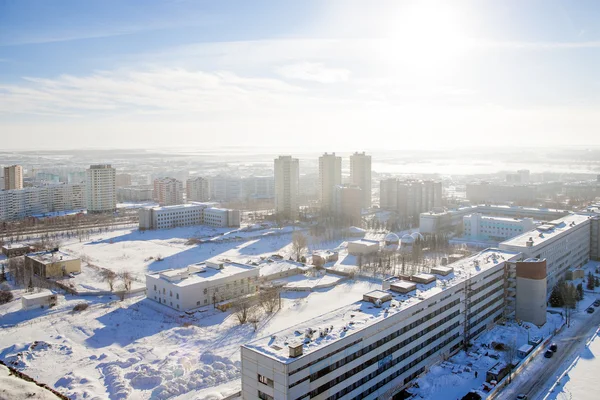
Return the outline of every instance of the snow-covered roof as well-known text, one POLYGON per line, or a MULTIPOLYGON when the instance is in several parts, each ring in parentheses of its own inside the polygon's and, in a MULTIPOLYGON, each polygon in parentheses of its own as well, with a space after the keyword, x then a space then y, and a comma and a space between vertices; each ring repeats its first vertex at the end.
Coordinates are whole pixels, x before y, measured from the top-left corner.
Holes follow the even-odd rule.
POLYGON ((590 217, 586 215, 574 214, 569 215, 545 224, 522 234, 507 240, 501 243, 501 247, 509 246, 527 247, 527 242, 531 239, 534 244, 530 247, 536 247, 551 239, 559 236, 565 233, 571 229, 579 227, 581 224, 588 223, 590 217))
POLYGON ((178 286, 186 286, 196 284, 202 282, 212 281, 235 275, 244 272, 254 270, 258 272, 257 268, 253 266, 229 261, 221 262, 222 268, 218 269, 207 266, 207 262, 201 263, 193 264, 185 268, 175 269, 168 269, 151 273, 145 275, 149 277, 166 280, 172 284, 178 286))
POLYGON ((400 239, 397 234, 391 232, 387 234, 384 239, 385 242, 393 243, 397 243, 401 240, 400 239))
POLYGON ((61 251, 44 251, 40 252, 27 254, 27 257, 35 260, 41 263, 46 264, 50 264, 62 261, 68 261, 77 260, 80 258, 61 251))
POLYGON ((281 260, 283 261, 267 262, 259 265, 260 271, 259 269, 260 276, 267 276, 287 271, 294 269, 302 269, 306 268, 302 263, 286 260, 281 260))
POLYGON ((27 294, 24 294, 22 297, 23 299, 30 300, 34 299, 43 298, 54 295, 55 294, 51 291, 46 289, 44 289, 39 292, 27 294))
POLYGON ((520 257, 520 253, 495 249, 487 249, 477 254, 448 265, 454 269, 454 273, 446 277, 440 277, 434 282, 427 284, 416 284, 417 290, 410 295, 400 294, 389 291, 384 291, 394 296, 393 305, 386 310, 375 308, 369 303, 358 301, 352 304, 327 313, 310 320, 283 330, 267 337, 260 338, 242 346, 256 351, 285 363, 289 363, 300 358, 308 356, 316 350, 362 330, 392 315, 417 305, 424 300, 442 292, 463 282, 470 277, 482 273, 504 261, 515 261, 520 257), (303 344, 303 355, 296 358, 290 358, 288 346, 295 343, 304 338, 303 334, 309 328, 316 329, 320 327, 328 327, 328 332, 325 337, 320 337, 307 343, 303 344))

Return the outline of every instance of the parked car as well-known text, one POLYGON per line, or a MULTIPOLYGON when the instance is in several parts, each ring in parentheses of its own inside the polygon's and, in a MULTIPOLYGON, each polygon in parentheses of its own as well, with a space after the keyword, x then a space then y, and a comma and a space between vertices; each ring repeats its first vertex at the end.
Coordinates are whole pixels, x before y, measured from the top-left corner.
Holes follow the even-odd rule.
POLYGON ((552 343, 549 347, 549 348, 552 352, 556 352, 558 348, 557 344, 556 343, 552 343))
POLYGON ((595 302, 594 300, 593 306, 598 307, 600 306, 600 300, 596 300, 595 302))
POLYGON ((525 394, 519 394, 516 398, 516 400, 527 400, 528 398, 529 397, 525 394))
POLYGON ((546 350, 545 354, 544 352, 544 357, 547 358, 552 358, 552 357, 554 353, 554 352, 550 350, 546 350))
POLYGON ((586 312, 590 314, 594 312, 596 310, 592 307, 588 307, 586 310, 586 312))

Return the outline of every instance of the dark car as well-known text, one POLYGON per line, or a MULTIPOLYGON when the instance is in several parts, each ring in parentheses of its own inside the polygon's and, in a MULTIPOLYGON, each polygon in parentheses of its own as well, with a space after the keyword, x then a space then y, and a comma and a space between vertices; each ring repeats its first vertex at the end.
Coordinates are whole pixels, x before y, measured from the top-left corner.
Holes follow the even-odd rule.
POLYGON ((596 300, 595 302, 594 300, 593 306, 598 307, 600 306, 600 300, 596 300))
POLYGON ((550 350, 548 350, 544 353, 544 357, 547 358, 551 358, 553 356, 554 352, 550 350))
POLYGON ((516 400, 527 400, 528 398, 529 397, 525 394, 519 394, 516 398, 516 400))
POLYGON ((553 351, 551 352, 556 352, 558 348, 557 344, 556 343, 552 343, 549 347, 549 350, 553 351))
POLYGON ((592 313, 596 310, 592 307, 588 307, 586 310, 586 312, 591 314, 592 313))

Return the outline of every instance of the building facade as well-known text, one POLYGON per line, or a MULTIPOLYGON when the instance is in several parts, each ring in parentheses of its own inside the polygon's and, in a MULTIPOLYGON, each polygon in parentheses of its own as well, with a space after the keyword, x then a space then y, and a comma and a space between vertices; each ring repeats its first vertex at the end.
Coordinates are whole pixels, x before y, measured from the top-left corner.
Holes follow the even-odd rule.
POLYGON ((119 201, 128 202, 144 202, 153 200, 153 187, 150 185, 141 185, 139 186, 135 186, 123 187, 117 188, 117 197, 119 201))
POLYGON ((185 311, 214 304, 234 298, 250 295, 256 292, 259 282, 259 269, 253 266, 226 261, 207 261, 203 263, 194 264, 182 269, 169 269, 146 275, 147 298, 177 310, 185 311))
POLYGON ((209 180, 203 177, 195 177, 193 178, 189 178, 186 182, 186 201, 197 201, 204 202, 209 200, 210 196, 209 185, 209 180))
POLYGON ((183 183, 177 179, 166 177, 164 178, 159 178, 154 180, 154 199, 162 206, 166 206, 179 205, 184 203, 183 194, 183 183))
POLYGON ((356 152, 350 156, 350 183, 359 186, 363 192, 363 200, 362 207, 367 209, 371 207, 372 197, 372 179, 371 160, 371 156, 365 154, 365 152, 360 153, 356 152))
POLYGON ((298 219, 299 207, 299 163, 298 159, 287 156, 279 156, 274 162, 275 190, 275 211, 278 216, 285 219, 292 220, 298 219))
POLYGON ((532 259, 528 259, 516 263, 516 319, 532 323, 538 326, 543 326, 546 322, 547 281, 547 271, 546 260, 532 259))
POLYGON ((26 255, 24 260, 26 269, 27 268, 37 275, 44 278, 59 277, 65 276, 71 273, 77 273, 81 272, 81 259, 60 251, 41 251, 43 252, 31 253, 26 255))
POLYGON ((442 206, 442 183, 438 181, 408 180, 400 180, 396 178, 388 178, 380 181, 380 208, 396 212, 400 221, 418 221, 420 214, 442 206))
POLYGON ((197 202, 196 204, 184 204, 171 206, 153 207, 143 208, 139 210, 139 229, 143 230, 152 229, 169 229, 179 227, 198 225, 202 224, 217 227, 240 227, 240 211, 236 210, 211 207, 211 203, 202 204, 197 202))
POLYGON ((132 176, 129 174, 116 174, 115 179, 116 188, 117 187, 122 187, 131 186, 132 184, 132 176))
POLYGON ((493 240, 502 241, 529 231, 535 227, 534 218, 522 218, 524 219, 486 216, 480 213, 474 213, 463 217, 463 230, 464 236, 474 239, 487 240, 493 240))
POLYGON ((22 166, 18 165, 11 165, 13 166, 4 167, 4 190, 12 190, 23 189, 23 171, 22 166))
POLYGON ((344 221, 346 225, 360 225, 362 218, 362 207, 363 201, 362 190, 356 185, 338 185, 334 187, 333 194, 333 214, 339 217, 344 221))
POLYGON ((99 165, 92 165, 86 171, 86 187, 87 209, 89 213, 104 212, 112 212, 116 210, 117 197, 116 190, 116 170, 108 164, 101 164, 99 165))
POLYGON ((10 190, 0 191, 0 220, 16 220, 32 216, 38 216, 54 212, 78 210, 83 210, 87 207, 86 196, 86 187, 82 184, 55 184, 37 187, 30 187, 18 190, 10 190))
POLYGON ((334 188, 342 183, 341 164, 341 157, 335 155, 335 153, 327 154, 329 153, 324 153, 319 159, 319 198, 322 210, 327 211, 331 211, 333 207, 334 198, 334 188))
POLYGON ((281 331, 242 346, 242 399, 249 399, 364 399, 391 398, 430 366, 455 352, 504 316, 506 301, 506 270, 512 268, 522 255, 493 249, 489 249, 477 255, 450 265, 455 272, 460 269, 467 272, 464 278, 447 278, 442 275, 433 276, 433 284, 411 283, 412 295, 388 290, 379 298, 384 307, 373 306, 368 297, 362 301, 281 331))

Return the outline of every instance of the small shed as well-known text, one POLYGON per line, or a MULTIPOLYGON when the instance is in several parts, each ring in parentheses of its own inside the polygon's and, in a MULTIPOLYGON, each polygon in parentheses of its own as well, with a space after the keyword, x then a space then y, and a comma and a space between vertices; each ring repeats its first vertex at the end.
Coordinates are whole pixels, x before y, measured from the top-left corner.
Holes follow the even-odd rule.
POLYGON ((414 282, 422 284, 428 284, 433 282, 437 279, 436 278, 435 276, 430 274, 421 273, 412 276, 411 279, 414 282))
POLYGON ((579 268, 572 270, 572 278, 573 280, 586 278, 585 277, 585 270, 580 268, 579 268))
POLYGON ((528 344, 524 344, 519 348, 517 352, 517 356, 522 359, 523 358, 524 358, 532 351, 533 347, 532 345, 528 344))
POLYGON ((372 291, 367 293, 363 295, 363 301, 381 305, 382 304, 388 301, 392 300, 392 296, 390 293, 380 290, 374 290, 372 291))
POLYGON ((406 294, 416 290, 417 287, 415 283, 401 280, 402 281, 397 281, 390 284, 390 290, 401 294, 406 294))
POLYGON ((22 296, 22 310, 28 310, 36 308, 42 308, 55 306, 57 303, 57 295, 49 290, 43 290, 36 293, 27 294, 22 296))
POLYGON ((494 381, 499 382, 506 376, 507 376, 510 371, 511 367, 509 364, 502 362, 497 362, 491 369, 487 371, 486 376, 486 381, 489 382, 494 381))
POLYGON ((431 268, 430 272, 433 274, 444 276, 446 276, 453 272, 455 272, 454 271, 453 267, 439 266, 431 268))
POLYGON ((366 255, 376 253, 379 251, 379 241, 370 240, 364 239, 359 239, 361 240, 350 241, 347 246, 349 254, 354 255, 366 255))

